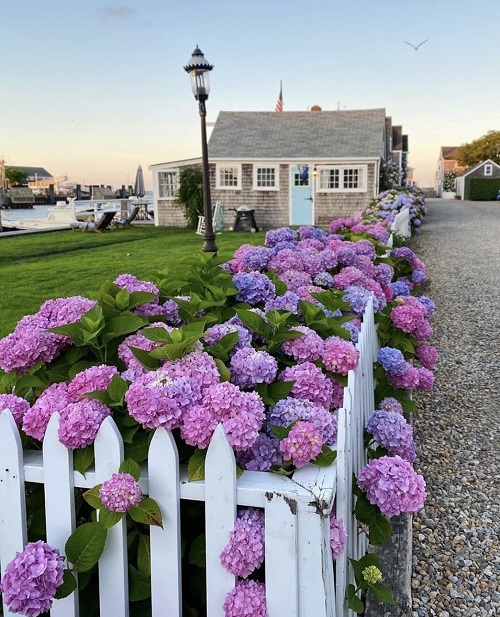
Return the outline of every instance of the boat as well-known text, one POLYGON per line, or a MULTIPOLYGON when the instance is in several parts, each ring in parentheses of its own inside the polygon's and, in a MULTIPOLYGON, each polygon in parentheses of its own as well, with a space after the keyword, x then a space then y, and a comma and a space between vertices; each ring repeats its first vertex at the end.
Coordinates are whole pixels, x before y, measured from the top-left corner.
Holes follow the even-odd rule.
POLYGON ((72 200, 68 203, 65 201, 58 201, 55 207, 49 211, 48 215, 44 219, 30 218, 11 220, 2 215, 2 226, 4 229, 21 230, 45 230, 70 228, 71 223, 77 221, 74 200, 72 200))

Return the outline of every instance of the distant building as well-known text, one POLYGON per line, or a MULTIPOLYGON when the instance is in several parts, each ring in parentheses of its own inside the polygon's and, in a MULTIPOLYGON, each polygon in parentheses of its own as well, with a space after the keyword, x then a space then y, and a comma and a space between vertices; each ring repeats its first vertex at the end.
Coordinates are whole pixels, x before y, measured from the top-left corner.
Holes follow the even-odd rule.
MULTIPOLYGON (((351 215, 367 206, 379 192, 380 167, 393 159, 393 126, 384 109, 323 111, 317 105, 308 112, 220 112, 212 132, 208 146, 212 203, 219 202, 223 208, 226 222, 230 225, 238 208, 253 210, 259 227, 266 229, 288 226, 307 225, 327 226, 332 219, 351 215)), ((153 173, 155 209, 157 225, 185 226, 186 222, 183 211, 174 205, 178 187, 178 173, 184 166, 201 165, 201 158, 149 166, 153 173)), ((407 138, 402 132, 396 156, 396 162, 403 178, 407 153, 407 138)))
POLYGON ((458 175, 462 173, 467 167, 458 165, 457 160, 458 151, 459 147, 455 146, 450 147, 441 147, 438 160, 438 167, 436 175, 436 190, 438 198, 443 196, 443 185, 445 172, 453 171, 458 175))
POLYGON ((54 178, 45 168, 39 167, 30 167, 14 165, 6 165, 5 169, 13 168, 18 169, 22 171, 27 174, 27 182, 33 182, 47 180, 54 178))

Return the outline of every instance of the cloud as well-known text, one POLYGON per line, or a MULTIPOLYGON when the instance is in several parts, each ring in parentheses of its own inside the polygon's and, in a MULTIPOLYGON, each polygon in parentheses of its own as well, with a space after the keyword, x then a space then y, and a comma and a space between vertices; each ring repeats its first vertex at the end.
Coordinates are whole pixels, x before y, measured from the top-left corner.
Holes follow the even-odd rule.
POLYGON ((131 6, 127 5, 121 6, 113 6, 103 7, 100 11, 104 17, 108 19, 119 20, 131 19, 136 15, 137 11, 136 7, 131 6))

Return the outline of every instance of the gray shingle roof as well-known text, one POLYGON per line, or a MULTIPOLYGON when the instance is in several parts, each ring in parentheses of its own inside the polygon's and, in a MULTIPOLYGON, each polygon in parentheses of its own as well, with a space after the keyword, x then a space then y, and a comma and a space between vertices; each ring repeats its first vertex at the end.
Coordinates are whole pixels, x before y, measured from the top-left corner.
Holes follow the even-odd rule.
POLYGON ((6 168, 13 167, 19 169, 24 172, 30 177, 35 178, 35 174, 39 180, 52 178, 53 176, 42 167, 19 166, 13 165, 6 165, 6 168))
POLYGON ((384 155, 385 109, 371 109, 311 112, 220 112, 209 141, 209 158, 226 159, 253 159, 264 158, 268 159, 379 157, 384 155))

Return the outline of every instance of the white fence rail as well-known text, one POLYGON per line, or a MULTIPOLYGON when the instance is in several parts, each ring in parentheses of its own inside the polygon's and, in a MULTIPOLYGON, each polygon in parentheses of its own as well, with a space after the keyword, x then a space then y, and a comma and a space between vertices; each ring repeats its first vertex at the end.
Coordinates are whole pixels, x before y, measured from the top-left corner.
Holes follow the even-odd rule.
MULTIPOLYGON (((367 541, 353 517, 352 476, 366 463, 363 442, 363 433, 367 418, 374 408, 373 362, 377 352, 377 339, 371 302, 365 314, 358 344, 361 358, 358 368, 349 374, 343 407, 338 414, 338 456, 335 463, 326 468, 309 465, 295 472, 292 478, 270 473, 246 471, 236 479, 234 455, 221 426, 216 429, 207 453, 204 481, 188 482, 186 469, 180 463, 173 436, 162 428, 156 430, 150 446, 147 465, 143 465, 140 483, 143 492, 157 501, 163 514, 163 528, 151 527, 152 613, 154 617, 180 617, 182 613, 180 500, 196 500, 205 503, 207 617, 224 617, 223 602, 236 580, 221 565, 219 556, 227 543, 235 520, 238 505, 262 508, 265 513, 265 547, 266 599, 269 616, 328 617, 352 616, 345 608, 345 585, 351 581, 347 557, 360 558, 366 551, 367 541), (348 549, 335 563, 335 574, 329 542, 329 517, 335 501, 337 518, 342 518, 348 533, 348 549)), ((11 413, 7 411, 0 414, 0 566, 2 573, 17 551, 22 551, 27 541, 25 482, 44 484, 47 542, 63 552, 66 539, 75 529, 74 487, 89 488, 109 478, 119 467, 123 459, 123 441, 111 417, 103 422, 95 442, 95 466, 83 476, 73 469, 72 453, 58 442, 59 415, 54 413, 49 424, 41 452, 23 451, 20 436, 11 413)), ((123 521, 109 530, 105 550, 99 562, 100 614, 127 617, 129 613, 126 527, 123 521)), ((79 617, 77 593, 55 602, 51 612, 52 617, 79 617)), ((4 604, 4 616, 12 615, 4 604)))

